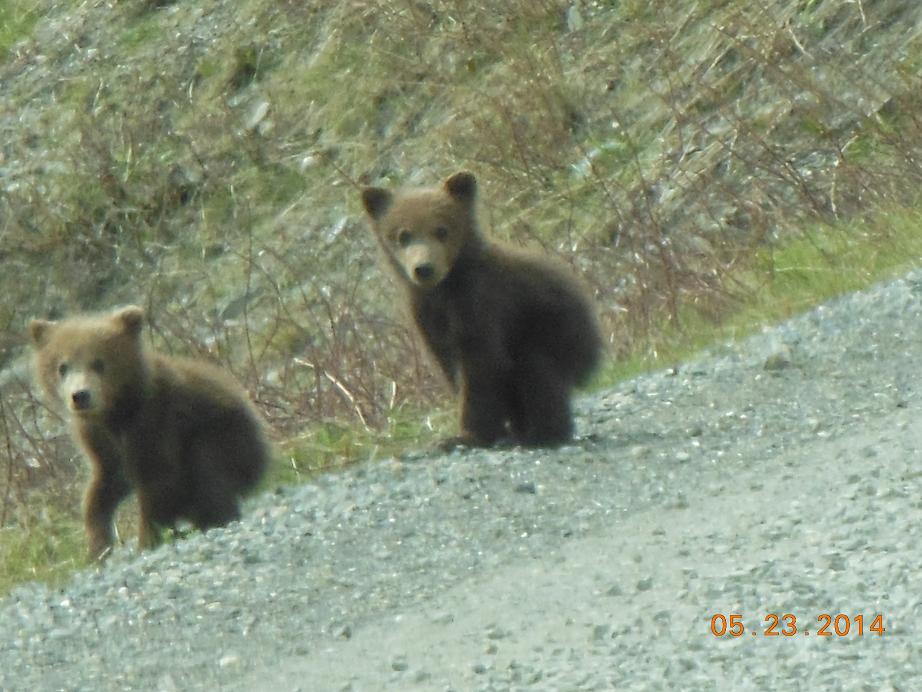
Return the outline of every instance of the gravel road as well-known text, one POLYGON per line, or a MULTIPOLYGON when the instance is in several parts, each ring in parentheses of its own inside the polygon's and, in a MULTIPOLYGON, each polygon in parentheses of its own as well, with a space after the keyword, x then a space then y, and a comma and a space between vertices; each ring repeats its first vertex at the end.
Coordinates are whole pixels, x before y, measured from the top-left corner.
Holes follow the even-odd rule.
POLYGON ((922 689, 922 541, 922 429, 922 271, 844 298, 741 342, 720 347, 701 359, 579 399, 578 442, 556 451, 458 451, 444 457, 414 453, 253 499, 243 522, 139 555, 126 546, 104 568, 79 574, 62 589, 23 585, 0 604, 0 690, 331 690, 922 689), (714 636, 710 629, 713 615, 741 614, 742 636, 714 636), (794 636, 765 636, 769 614, 797 616, 794 636), (848 616, 848 635, 818 636, 821 614, 848 616), (885 632, 869 631, 879 613, 885 632))

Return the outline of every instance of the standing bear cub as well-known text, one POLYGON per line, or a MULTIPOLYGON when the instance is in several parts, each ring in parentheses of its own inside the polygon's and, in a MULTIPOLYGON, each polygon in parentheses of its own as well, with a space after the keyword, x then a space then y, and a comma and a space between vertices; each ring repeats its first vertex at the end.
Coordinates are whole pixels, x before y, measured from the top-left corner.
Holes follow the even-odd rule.
POLYGON ((178 519, 186 519, 201 529, 222 525, 239 517, 239 497, 258 482, 267 464, 269 449, 259 416, 241 388, 227 375, 212 365, 148 352, 142 345, 143 309, 131 306, 106 314, 75 317, 58 322, 34 320, 30 323, 37 378, 48 397, 67 409, 73 433, 93 468, 84 503, 85 526, 92 559, 104 558, 114 540, 114 515, 120 502, 132 491, 137 491, 140 509, 139 546, 152 547, 160 541, 160 529, 173 526, 178 519))
POLYGON ((386 259, 404 290, 415 324, 447 378, 461 393, 461 437, 454 441, 482 447, 506 439, 529 446, 555 446, 572 438, 573 429, 570 399, 572 388, 586 381, 600 360, 602 342, 594 311, 586 294, 568 272, 548 259, 489 242, 480 234, 476 212, 476 179, 471 173, 460 172, 447 179, 442 186, 393 193, 378 187, 364 188, 361 196, 374 233, 386 259))

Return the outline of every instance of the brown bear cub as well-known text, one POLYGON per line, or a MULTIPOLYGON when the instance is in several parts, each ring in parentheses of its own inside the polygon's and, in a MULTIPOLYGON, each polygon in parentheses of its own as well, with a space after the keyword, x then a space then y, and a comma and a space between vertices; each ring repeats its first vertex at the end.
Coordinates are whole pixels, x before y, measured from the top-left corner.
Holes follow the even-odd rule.
POLYGON ((30 324, 37 378, 48 397, 66 408, 75 437, 92 466, 92 478, 86 492, 84 504, 85 524, 91 557, 104 558, 114 541, 114 516, 118 505, 132 490, 137 492, 140 508, 139 546, 151 547, 159 543, 161 530, 184 518, 200 529, 222 525, 239 517, 239 497, 257 483, 267 465, 269 450, 260 417, 240 386, 216 366, 149 352, 142 346, 143 310, 133 306, 105 314, 73 317, 59 322, 33 320, 30 324))
POLYGON ((476 179, 471 173, 461 172, 449 177, 442 186, 396 192, 374 187, 363 189, 362 200, 376 238, 405 293, 416 326, 447 378, 461 391, 461 436, 454 441, 481 447, 505 440, 531 446, 554 446, 570 440, 574 430, 569 398, 574 387, 586 381, 600 360, 602 343, 595 313, 585 292, 567 271, 546 258, 490 243, 480 234, 476 213, 476 179))

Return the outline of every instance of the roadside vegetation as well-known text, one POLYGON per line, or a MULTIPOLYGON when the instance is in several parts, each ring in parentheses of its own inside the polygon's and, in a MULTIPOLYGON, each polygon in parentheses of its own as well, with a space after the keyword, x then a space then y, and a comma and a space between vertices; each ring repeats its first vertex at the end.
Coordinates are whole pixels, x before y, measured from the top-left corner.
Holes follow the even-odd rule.
MULTIPOLYGON (((429 184, 463 168, 474 171, 481 183, 483 216, 493 236, 556 253, 587 279, 600 306, 611 355, 595 386, 682 360, 704 347, 740 336, 829 298, 902 272, 922 257, 920 183, 922 179, 922 9, 903 1, 775 0, 758 5, 737 0, 655 1, 337 1, 11 0, 0 7, 0 474, 0 592, 25 579, 56 579, 83 564, 79 506, 84 470, 59 416, 39 401, 29 379, 24 331, 27 320, 135 302, 147 308, 155 347, 218 360, 245 384, 274 428, 279 455, 267 487, 306 480, 312 474, 426 445, 455 425, 452 400, 394 308, 357 200, 361 185, 429 184)), ((126 506, 120 529, 130 539, 132 511, 126 506)))

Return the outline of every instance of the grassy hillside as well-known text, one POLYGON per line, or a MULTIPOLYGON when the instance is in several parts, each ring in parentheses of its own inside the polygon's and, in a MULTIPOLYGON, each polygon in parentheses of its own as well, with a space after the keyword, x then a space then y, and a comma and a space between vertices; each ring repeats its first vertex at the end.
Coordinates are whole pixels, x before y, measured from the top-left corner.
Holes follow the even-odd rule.
POLYGON ((597 297, 611 344, 611 364, 602 381, 675 358, 722 335, 736 333, 892 271, 919 256, 917 191, 920 187, 922 8, 903 1, 777 0, 755 4, 736 0, 482 3, 457 0, 426 2, 227 0, 8 0, 0 9, 0 355, 2 398, 0 542, 10 553, 39 552, 20 565, 27 576, 40 562, 70 564, 81 469, 59 419, 34 398, 22 361, 26 320, 135 301, 148 307, 156 347, 218 359, 243 380, 274 426, 282 454, 277 478, 383 453, 453 425, 449 399, 389 300, 357 199, 360 185, 432 183, 461 168, 474 170, 482 184, 484 217, 495 236, 556 252, 587 278, 597 297))

